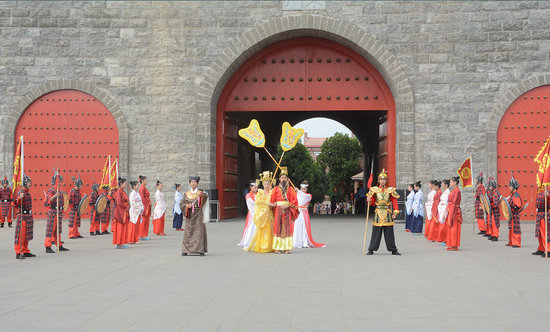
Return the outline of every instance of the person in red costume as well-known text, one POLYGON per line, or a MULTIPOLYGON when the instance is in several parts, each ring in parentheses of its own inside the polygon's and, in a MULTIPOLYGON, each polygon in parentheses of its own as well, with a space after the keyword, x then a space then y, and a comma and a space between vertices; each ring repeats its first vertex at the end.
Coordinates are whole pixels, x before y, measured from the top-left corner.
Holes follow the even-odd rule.
POLYGON ((44 204, 48 209, 45 242, 46 253, 55 253, 51 247, 53 243, 58 247, 59 251, 70 251, 62 245, 64 241, 61 241, 62 227, 62 218, 64 214, 64 197, 61 191, 58 191, 57 180, 59 183, 63 182, 63 177, 59 175, 57 170, 52 177, 51 180, 52 187, 48 191, 44 204), (59 227, 59 232, 57 232, 57 227, 59 227))
POLYGON ((272 190, 270 206, 274 210, 273 243, 272 247, 276 254, 280 253, 282 251, 288 254, 293 247, 293 238, 292 238, 294 226, 293 224, 299 214, 297 196, 295 190, 289 185, 288 172, 286 167, 281 167, 281 173, 279 178, 280 184, 272 190))
POLYGON ((509 234, 509 242, 505 246, 511 246, 514 248, 521 248, 521 235, 520 214, 519 212, 523 206, 521 197, 517 191, 519 187, 519 183, 513 176, 508 184, 511 191, 511 195, 509 201, 510 208, 512 216, 511 220, 508 224, 509 234))
POLYGON ((461 198, 461 194, 460 190, 458 186, 460 180, 459 177, 452 177, 450 180, 450 193, 448 197, 448 201, 447 210, 448 212, 446 222, 448 228, 447 231, 447 238, 446 240, 447 250, 452 251, 458 251, 460 246, 461 235, 462 217, 462 213, 460 208, 461 198))
POLYGON ((151 240, 148 235, 152 206, 150 198, 150 194, 146 186, 148 184, 148 180, 146 176, 141 176, 140 174, 139 179, 141 185, 139 189, 139 195, 141 196, 143 207, 142 220, 140 230, 140 240, 146 241, 151 240))
POLYGON ((111 226, 113 237, 113 244, 115 244, 117 249, 124 249, 128 248, 126 240, 127 236, 126 231, 128 223, 130 219, 129 214, 129 200, 127 195, 124 190, 127 186, 127 180, 119 177, 118 180, 119 187, 114 196, 114 201, 116 203, 113 215, 113 222, 111 226))

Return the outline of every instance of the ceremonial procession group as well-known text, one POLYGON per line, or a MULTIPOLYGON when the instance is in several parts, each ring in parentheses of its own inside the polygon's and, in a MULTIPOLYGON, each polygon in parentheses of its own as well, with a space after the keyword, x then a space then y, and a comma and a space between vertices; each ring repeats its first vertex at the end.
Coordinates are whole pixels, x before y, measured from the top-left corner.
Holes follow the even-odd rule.
POLYGON ((312 198, 311 194, 307 194, 308 186, 307 180, 300 184, 300 189, 290 186, 287 167, 281 167, 281 172, 279 178, 279 185, 272 189, 273 173, 269 171, 265 171, 260 175, 260 179, 250 184, 250 191, 246 197, 248 212, 242 238, 238 245, 246 251, 253 251, 259 253, 268 253, 272 252, 289 254, 292 248, 303 248, 324 247, 325 244, 312 241, 311 228, 308 206, 312 198), (259 182, 263 188, 259 190, 259 182))
MULTIPOLYGON (((65 180, 56 169, 51 179, 51 187, 45 194, 43 202, 48 210, 44 245, 46 253, 55 253, 51 245, 57 246, 57 253, 68 250, 61 239, 63 216, 70 206, 69 217, 69 239, 75 240, 84 238, 79 231, 81 224, 81 217, 89 206, 91 210, 90 227, 89 232, 90 236, 105 235, 111 234, 108 229, 111 224, 112 243, 119 249, 127 249, 129 244, 138 244, 142 241, 150 241, 149 228, 151 216, 153 213, 153 234, 164 235, 166 205, 162 182, 156 181, 155 206, 153 210, 150 194, 147 188, 148 180, 146 176, 139 176, 139 181, 129 181, 130 194, 125 193, 129 182, 118 176, 118 159, 111 165, 110 156, 104 168, 101 184, 93 183, 91 192, 89 196, 82 191, 83 183, 82 178, 72 178, 73 187, 68 194, 59 190, 59 185, 65 180)), ((10 189, 7 177, 3 179, 0 191, 1 218, 0 227, 2 227, 7 219, 8 227, 12 228, 12 205, 16 218, 14 248, 17 260, 37 256, 29 250, 29 241, 33 240, 34 226, 32 196, 29 190, 32 186, 32 180, 23 170, 22 138, 21 136, 14 163, 14 187, 10 189), (18 187, 22 188, 14 195, 18 187)), ((191 189, 182 197, 180 184, 175 184, 176 192, 176 201, 174 205, 174 228, 184 231, 182 254, 195 253, 202 255, 207 252, 206 229, 202 221, 208 222, 209 216, 203 217, 203 211, 209 212, 206 204, 208 196, 197 189, 200 177, 190 177, 189 182, 191 189), (188 219, 184 230, 182 219, 184 215, 188 219)))

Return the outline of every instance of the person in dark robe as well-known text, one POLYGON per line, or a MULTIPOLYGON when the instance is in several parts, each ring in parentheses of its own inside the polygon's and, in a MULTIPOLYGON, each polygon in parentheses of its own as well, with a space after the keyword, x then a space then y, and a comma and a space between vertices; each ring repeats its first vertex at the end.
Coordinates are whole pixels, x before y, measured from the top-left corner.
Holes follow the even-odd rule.
POLYGON ((198 190, 199 177, 189 176, 189 182, 191 189, 185 193, 181 202, 180 207, 186 219, 186 224, 184 228, 184 234, 182 248, 182 256, 186 256, 190 253, 197 253, 203 256, 207 251, 207 235, 205 223, 209 221, 208 210, 208 194, 198 190))

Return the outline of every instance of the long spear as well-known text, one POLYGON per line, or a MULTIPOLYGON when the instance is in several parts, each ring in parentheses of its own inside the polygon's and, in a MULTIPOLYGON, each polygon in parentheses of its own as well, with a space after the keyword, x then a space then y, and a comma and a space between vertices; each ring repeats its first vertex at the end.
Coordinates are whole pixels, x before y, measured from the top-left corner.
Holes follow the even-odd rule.
MULTIPOLYGON (((20 260, 21 262, 23 258, 22 247, 22 241, 23 225, 22 220, 23 222, 23 217, 22 213, 23 209, 23 198, 21 199, 20 210, 20 215, 21 219, 20 226, 19 243, 20 255, 20 260)), ((22 135, 20 139, 21 149, 21 166, 20 170, 21 174, 21 185, 23 186, 24 161, 24 142, 23 137, 22 135)))
MULTIPOLYGON (((61 243, 61 242, 59 234, 59 227, 60 229, 59 220, 59 196, 57 196, 56 199, 57 220, 56 229, 57 236, 56 240, 57 248, 57 254, 61 253, 60 252, 59 247, 60 249, 61 243)), ((59 185, 58 176, 59 168, 57 164, 57 169, 55 174, 56 180, 56 195, 59 195, 59 185)))
MULTIPOLYGON (((366 244, 367 234, 368 224, 369 214, 370 204, 368 201, 368 195, 365 196, 367 196, 366 199, 367 209, 366 222, 365 229, 364 238, 363 255, 365 255, 366 244)), ((371 165, 371 174, 368 182, 369 192, 370 190, 370 186, 372 182, 373 168, 373 164, 374 160, 372 160, 371 165)))

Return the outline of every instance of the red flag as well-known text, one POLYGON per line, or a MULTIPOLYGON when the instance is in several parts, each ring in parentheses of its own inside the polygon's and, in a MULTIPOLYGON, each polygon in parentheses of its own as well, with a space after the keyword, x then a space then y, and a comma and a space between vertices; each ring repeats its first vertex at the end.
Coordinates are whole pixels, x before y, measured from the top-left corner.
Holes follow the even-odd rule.
POLYGON ((461 180, 462 184, 462 188, 469 187, 473 186, 472 185, 472 178, 471 161, 471 157, 469 157, 461 166, 458 170, 457 172, 461 180))
POLYGON ((12 194, 15 193, 17 187, 22 186, 22 181, 24 169, 24 163, 23 165, 24 160, 23 145, 23 136, 21 136, 15 154, 14 162, 14 166, 13 185, 12 194))
POLYGON ((369 179, 367 183, 367 188, 368 190, 371 186, 373 181, 373 173, 371 173, 369 179))
POLYGON ((110 174, 109 170, 110 162, 110 155, 107 159, 102 172, 102 179, 100 183, 100 185, 101 187, 105 185, 110 185, 110 174))
POLYGON ((550 136, 545 142, 544 146, 542 148, 539 152, 534 161, 539 164, 539 168, 536 177, 538 191, 542 190, 546 186, 550 186, 550 136))
POLYGON ((118 188, 118 158, 116 158, 111 167, 110 188, 118 188))

